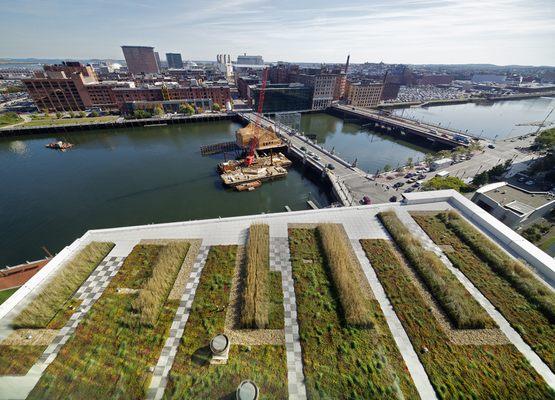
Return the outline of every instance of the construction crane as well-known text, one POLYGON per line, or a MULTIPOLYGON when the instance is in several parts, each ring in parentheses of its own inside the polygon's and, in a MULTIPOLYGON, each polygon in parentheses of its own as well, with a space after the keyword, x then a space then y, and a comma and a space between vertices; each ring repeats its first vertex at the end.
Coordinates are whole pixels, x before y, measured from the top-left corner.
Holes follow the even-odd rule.
POLYGON ((255 124, 254 135, 249 144, 249 151, 246 157, 244 162, 246 166, 250 166, 254 161, 255 151, 258 145, 259 141, 258 137, 261 133, 260 129, 261 127, 261 118, 263 109, 263 105, 265 96, 265 91, 267 83, 268 73, 268 68, 264 68, 262 75, 262 79, 261 88, 259 93, 259 97, 257 111, 255 119, 255 124))

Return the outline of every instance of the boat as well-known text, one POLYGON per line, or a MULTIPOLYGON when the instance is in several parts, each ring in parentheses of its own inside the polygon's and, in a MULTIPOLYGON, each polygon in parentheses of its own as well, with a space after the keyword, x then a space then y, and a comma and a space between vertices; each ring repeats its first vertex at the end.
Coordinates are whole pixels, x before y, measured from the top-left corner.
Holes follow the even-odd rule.
POLYGON ((72 146, 73 148, 73 144, 69 143, 70 142, 57 141, 56 142, 52 142, 46 145, 46 147, 52 149, 61 150, 63 151, 71 148, 72 146))
POLYGON ((261 184, 262 184, 260 180, 255 180, 257 181, 248 182, 235 186, 235 189, 238 191, 246 191, 244 190, 252 191, 261 186, 261 184))

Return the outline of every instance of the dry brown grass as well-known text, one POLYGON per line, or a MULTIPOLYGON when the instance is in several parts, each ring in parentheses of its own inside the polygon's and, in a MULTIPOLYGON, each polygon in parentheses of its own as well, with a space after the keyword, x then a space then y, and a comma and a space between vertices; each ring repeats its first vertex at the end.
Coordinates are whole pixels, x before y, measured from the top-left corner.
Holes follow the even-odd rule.
POLYGON ((138 295, 132 304, 133 309, 140 314, 140 320, 142 324, 153 326, 157 321, 163 306, 171 290, 178 273, 190 247, 189 242, 170 242, 161 249, 155 262, 151 276, 140 290, 138 295))
POLYGON ((499 247, 464 220, 454 211, 439 214, 439 218, 468 246, 497 273, 505 279, 519 292, 530 301, 538 306, 542 313, 548 318, 551 323, 555 323, 555 293, 540 282, 538 280, 523 263, 510 257, 499 247))
POLYGON ((360 283, 357 279, 358 275, 356 271, 359 266, 357 260, 353 259, 352 252, 346 239, 345 234, 341 226, 337 224, 325 223, 327 224, 319 224, 317 230, 319 239, 324 252, 326 262, 340 301, 344 314, 345 321, 350 325, 365 327, 372 327, 374 324, 371 317, 371 311, 368 305, 371 299, 368 294, 363 291, 360 283))
POLYGON ((107 255, 113 247, 114 243, 92 242, 83 249, 70 261, 59 270, 51 281, 47 283, 38 296, 14 319, 13 324, 14 328, 46 328, 49 323, 63 307, 64 305, 98 265, 107 255))
POLYGON ((390 211, 378 214, 381 221, 428 289, 440 305, 455 327, 461 329, 479 329, 496 326, 494 322, 485 311, 457 279, 447 268, 436 254, 425 249, 419 240, 415 238, 403 224, 394 212, 390 211))
POLYGON ((269 226, 265 224, 253 224, 250 228, 247 246, 246 261, 246 281, 244 289, 241 316, 241 323, 244 328, 267 328, 269 321, 269 299, 268 292, 269 270, 269 226))

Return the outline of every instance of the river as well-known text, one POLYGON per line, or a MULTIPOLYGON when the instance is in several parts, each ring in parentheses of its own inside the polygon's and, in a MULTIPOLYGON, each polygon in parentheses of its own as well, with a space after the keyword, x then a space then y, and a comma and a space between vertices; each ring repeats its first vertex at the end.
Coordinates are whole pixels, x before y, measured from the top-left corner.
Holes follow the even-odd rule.
MULTIPOLYGON (((555 106, 555 97, 540 97, 521 100, 501 101, 484 104, 467 103, 455 105, 435 106, 424 108, 397 109, 393 113, 424 122, 429 122, 443 126, 457 129, 463 131, 468 130, 468 133, 485 138, 499 140, 519 136, 536 131, 538 127, 533 124, 543 121, 555 106)), ((546 121, 555 125, 555 110, 546 121)))
POLYGON ((309 198, 322 207, 329 205, 331 198, 319 182, 304 175, 300 169, 291 168, 287 178, 266 183, 253 192, 237 192, 223 187, 216 171, 216 165, 224 156, 201 157, 199 151, 200 145, 233 140, 238 124, 228 121, 158 127, 72 132, 66 136, 46 135, 14 139, 0 138, 0 230, 0 267, 44 257, 43 246, 55 253, 91 229, 207 218, 285 211, 283 206, 288 205, 294 210, 306 209, 309 198), (74 148, 64 153, 44 148, 46 144, 56 139, 65 139, 75 144, 74 148))

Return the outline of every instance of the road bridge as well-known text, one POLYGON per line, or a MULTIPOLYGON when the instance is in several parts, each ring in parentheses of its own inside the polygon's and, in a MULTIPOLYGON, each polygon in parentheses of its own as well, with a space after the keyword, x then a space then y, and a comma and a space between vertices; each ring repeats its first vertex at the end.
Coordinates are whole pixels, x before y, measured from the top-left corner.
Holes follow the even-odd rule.
POLYGON ((368 196, 375 203, 387 202, 391 196, 401 194, 387 185, 378 184, 370 180, 370 176, 365 172, 347 162, 311 140, 301 135, 290 127, 280 124, 265 116, 256 117, 256 113, 241 113, 237 115, 246 122, 258 123, 266 128, 272 127, 288 146, 289 153, 318 171, 329 179, 335 196, 345 206, 357 205, 364 196, 368 196), (333 165, 333 169, 329 168, 330 164, 333 165), (309 151, 315 155, 310 156, 309 151), (302 150, 303 146, 307 151, 302 150))
POLYGON ((412 135, 427 139, 432 142, 441 144, 450 147, 464 146, 466 147, 470 145, 473 139, 472 135, 458 131, 427 123, 424 123, 374 110, 365 108, 334 104, 331 108, 331 112, 336 114, 338 113, 345 117, 355 118, 360 120, 369 122, 368 126, 375 128, 380 131, 388 131, 404 135, 412 135))

